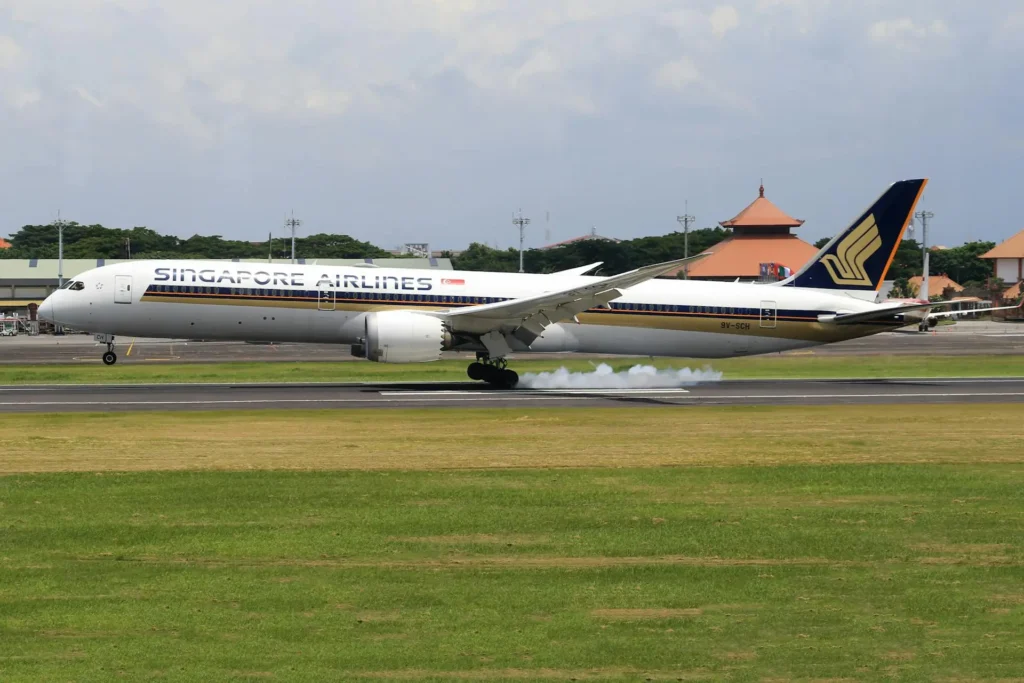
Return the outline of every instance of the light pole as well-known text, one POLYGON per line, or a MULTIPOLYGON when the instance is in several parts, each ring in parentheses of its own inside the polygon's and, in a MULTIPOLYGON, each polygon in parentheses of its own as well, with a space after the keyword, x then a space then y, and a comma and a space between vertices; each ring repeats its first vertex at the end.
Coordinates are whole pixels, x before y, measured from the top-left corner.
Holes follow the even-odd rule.
POLYGON ((285 221, 285 226, 291 228, 291 261, 293 265, 296 261, 295 250, 295 244, 296 228, 302 224, 302 221, 294 218, 294 213, 293 211, 291 217, 285 221))
POLYGON ((930 300, 929 279, 929 252, 927 244, 927 230, 928 220, 935 216, 932 212, 923 210, 914 214, 916 218, 920 220, 922 228, 921 233, 921 243, 923 258, 923 270, 922 283, 923 297, 919 297, 927 301, 930 300))
POLYGON ((52 224, 58 229, 58 288, 63 287, 63 231, 67 224, 68 223, 60 218, 60 212, 58 209, 58 215, 57 220, 52 224))
MULTIPOLYGON (((695 221, 695 217, 688 214, 688 200, 684 204, 684 215, 677 216, 677 221, 684 227, 684 258, 688 258, 688 231, 689 225, 695 221)), ((684 279, 688 279, 688 264, 684 266, 684 279)))
POLYGON ((520 246, 519 250, 520 254, 519 270, 520 274, 524 272, 524 261, 523 257, 524 239, 524 227, 530 223, 530 219, 522 217, 522 210, 519 208, 518 216, 514 215, 513 224, 518 226, 520 235, 520 246))

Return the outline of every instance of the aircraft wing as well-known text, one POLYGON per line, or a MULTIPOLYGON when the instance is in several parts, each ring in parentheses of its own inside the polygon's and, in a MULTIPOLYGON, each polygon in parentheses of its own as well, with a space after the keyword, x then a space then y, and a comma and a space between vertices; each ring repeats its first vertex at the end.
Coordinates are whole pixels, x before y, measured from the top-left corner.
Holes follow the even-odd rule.
MULTIPOLYGON (((947 306, 957 302, 946 301, 915 304, 904 304, 893 306, 889 306, 861 312, 840 314, 819 319, 823 322, 830 322, 836 324, 851 324, 886 318, 903 313, 932 308, 947 306)), ((1021 304, 1004 307, 995 307, 984 309, 973 309, 961 311, 951 311, 939 313, 930 313, 927 317, 937 317, 970 313, 986 312, 996 310, 1003 310, 1019 308, 1024 304, 1024 299, 1021 304)))
POLYGON ((578 276, 583 275, 595 269, 599 266, 603 264, 603 262, 596 262, 585 266, 554 272, 553 275, 571 275, 578 276))
POLYGON ((507 354, 510 350, 503 335, 509 333, 528 346, 550 325, 575 318, 577 314, 593 307, 603 305, 621 296, 624 290, 706 256, 702 255, 647 266, 624 273, 579 284, 570 288, 523 298, 447 311, 442 314, 454 331, 482 335, 481 339, 492 353, 507 354))

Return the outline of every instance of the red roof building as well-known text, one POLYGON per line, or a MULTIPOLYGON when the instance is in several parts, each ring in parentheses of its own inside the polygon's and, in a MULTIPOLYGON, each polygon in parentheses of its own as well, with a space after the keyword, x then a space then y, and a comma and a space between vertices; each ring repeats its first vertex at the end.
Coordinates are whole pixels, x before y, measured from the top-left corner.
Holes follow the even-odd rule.
POLYGON ((982 258, 995 260, 994 269, 996 277, 1002 279, 1005 284, 1018 283, 1024 280, 1024 231, 1021 231, 981 256, 982 258))
MULTIPOLYGON (((798 270, 817 253, 818 249, 791 233, 791 229, 800 226, 805 222, 787 215, 764 196, 764 188, 762 183, 757 198, 732 219, 720 222, 721 227, 732 229, 732 236, 702 252, 709 255, 689 266, 688 277, 694 279, 723 280, 757 280, 763 277, 762 264, 773 264, 787 268, 794 272, 798 270)), ((678 277, 677 271, 666 277, 678 277)))
POLYGON ((9 249, 13 246, 12 245, 11 243, 2 238, 0 238, 0 249, 9 249))
MULTIPOLYGON (((954 293, 959 293, 963 291, 964 287, 944 274, 929 275, 929 283, 927 297, 928 301, 933 297, 939 297, 943 296, 947 289, 951 289, 954 293)), ((908 280, 909 284, 917 291, 917 297, 923 300, 926 298, 924 293, 920 291, 923 283, 923 276, 914 276, 908 280)))

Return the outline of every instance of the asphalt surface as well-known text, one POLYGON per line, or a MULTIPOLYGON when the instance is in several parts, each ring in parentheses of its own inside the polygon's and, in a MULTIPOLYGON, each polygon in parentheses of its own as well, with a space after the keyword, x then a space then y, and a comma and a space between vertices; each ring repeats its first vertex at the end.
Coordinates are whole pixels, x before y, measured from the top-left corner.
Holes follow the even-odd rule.
MULTIPOLYGON (((882 333, 871 337, 790 352, 802 355, 963 355, 1024 353, 1024 324, 963 321, 954 325, 938 327, 928 333, 920 333, 913 329, 882 333)), ((348 346, 324 344, 255 344, 236 342, 206 342, 202 341, 137 339, 123 338, 117 344, 118 363, 193 363, 239 361, 271 362, 276 361, 359 361, 350 355, 348 346)), ((105 345, 97 344, 90 335, 47 336, 0 337, 0 364, 75 364, 100 363, 105 345)), ((467 354, 445 353, 447 358, 469 358, 467 354)), ((521 357, 544 358, 544 354, 528 354, 521 357)))
POLYGON ((169 411, 174 410, 278 410, 485 407, 787 405, 918 404, 1024 402, 1024 378, 960 379, 820 380, 738 380, 714 382, 677 389, 574 390, 496 390, 477 383, 287 384, 195 384, 15 386, 0 387, 0 413, 169 411))

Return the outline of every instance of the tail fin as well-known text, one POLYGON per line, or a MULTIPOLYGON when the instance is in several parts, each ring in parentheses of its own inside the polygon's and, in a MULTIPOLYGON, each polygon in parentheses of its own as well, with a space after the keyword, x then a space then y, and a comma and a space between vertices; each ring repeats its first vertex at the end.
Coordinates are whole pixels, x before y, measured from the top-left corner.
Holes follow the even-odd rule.
POLYGON ((779 285, 841 291, 863 298, 874 298, 888 271, 919 198, 927 183, 927 179, 899 181, 891 185, 874 204, 841 233, 835 237, 795 275, 779 283, 779 285))

